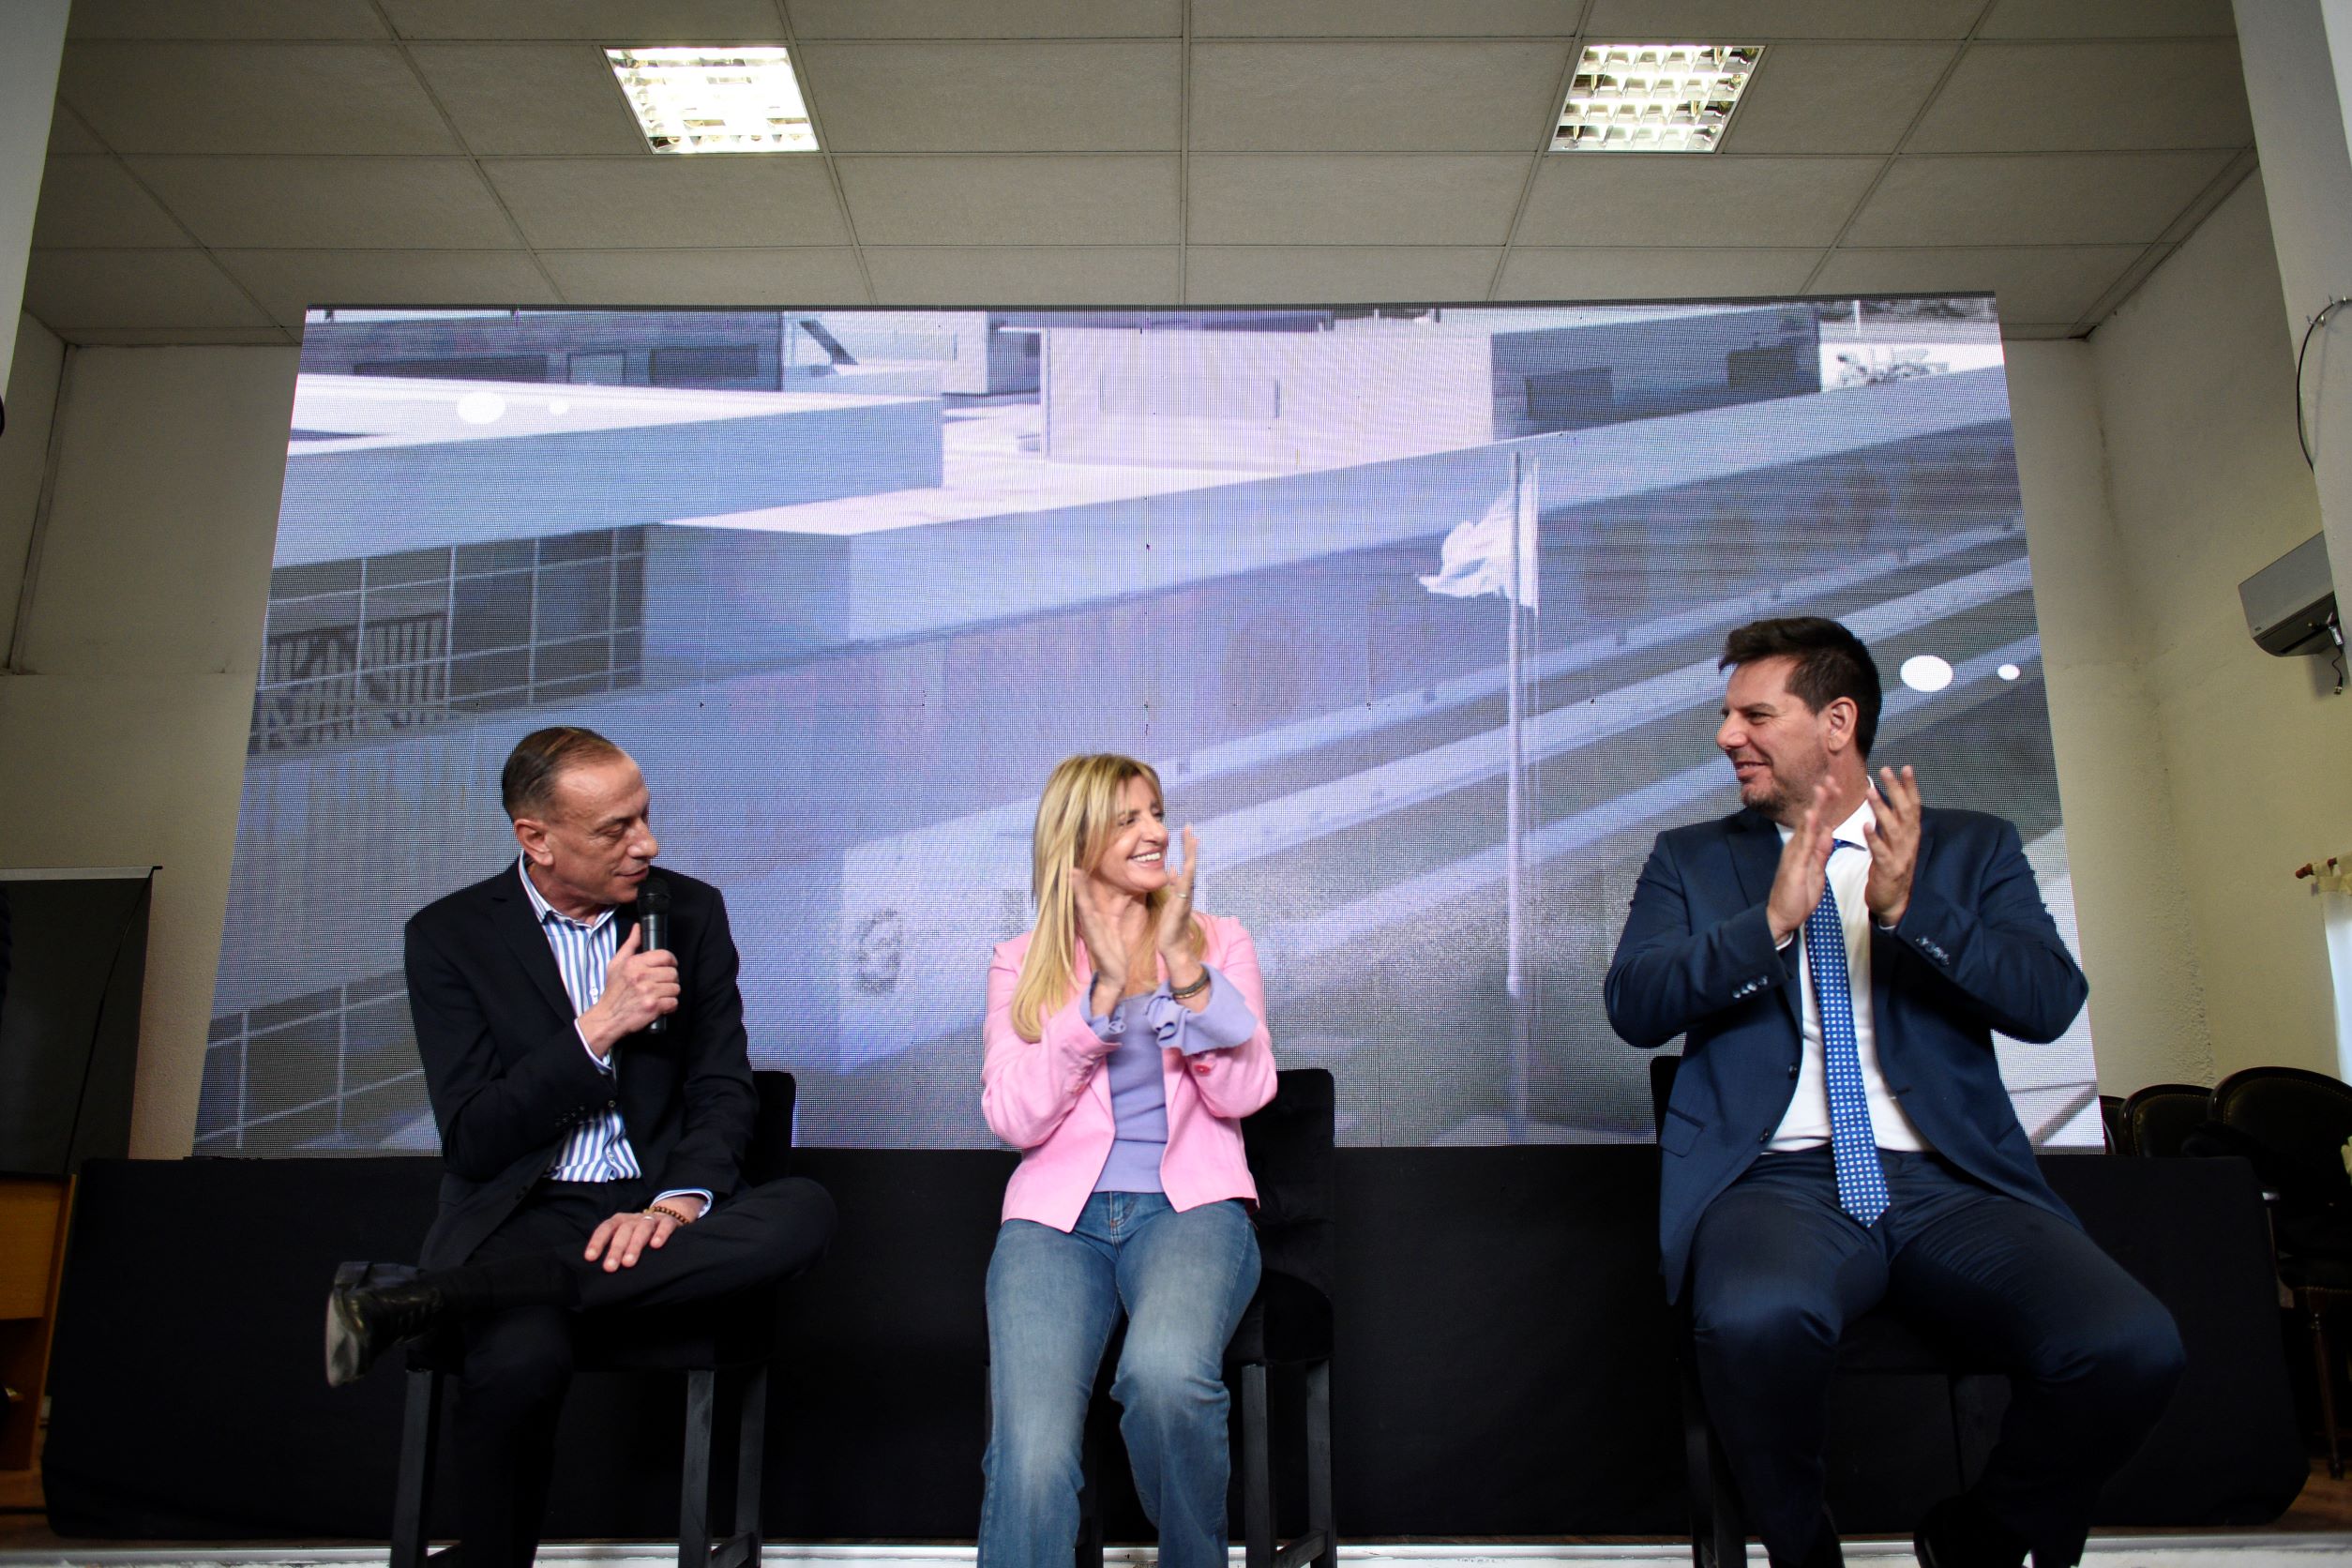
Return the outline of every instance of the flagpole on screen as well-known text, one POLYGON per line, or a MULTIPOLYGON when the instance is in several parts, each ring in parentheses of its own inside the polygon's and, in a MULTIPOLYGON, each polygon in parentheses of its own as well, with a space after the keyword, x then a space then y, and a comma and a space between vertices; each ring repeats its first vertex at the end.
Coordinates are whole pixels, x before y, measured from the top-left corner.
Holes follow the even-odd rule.
POLYGON ((1526 561, 1527 458, 1515 451, 1512 460, 1512 495, 1510 574, 1504 599, 1508 620, 1506 669, 1508 760, 1506 787, 1506 990, 1512 1016, 1513 1046, 1506 1122, 1515 1140, 1525 1127, 1529 1108, 1531 1043, 1524 972, 1523 864, 1523 644, 1521 619, 1530 562, 1526 561))

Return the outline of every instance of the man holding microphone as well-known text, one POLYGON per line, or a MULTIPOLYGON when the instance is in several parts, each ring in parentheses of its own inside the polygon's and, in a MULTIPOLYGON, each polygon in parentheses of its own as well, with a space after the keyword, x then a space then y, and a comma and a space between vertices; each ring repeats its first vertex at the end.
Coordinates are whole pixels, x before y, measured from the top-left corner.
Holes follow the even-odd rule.
POLYGON ((406 965, 412 1015, 447 1172, 417 1271, 346 1263, 327 1304, 326 1349, 329 1383, 354 1380, 391 1345, 445 1327, 462 1332, 465 1354, 457 1409, 461 1539, 470 1568, 531 1562, 550 1486, 555 1424, 571 1373, 573 1333, 580 1315, 703 1302, 794 1274, 821 1255, 834 1229, 831 1199, 804 1178, 741 1190, 739 1168, 756 1112, 732 939, 719 891, 684 875, 655 877, 649 792, 635 761, 594 731, 562 726, 526 735, 505 763, 501 793, 520 852, 515 864, 420 911, 407 925, 406 965), (657 948, 626 905, 653 911, 667 891, 669 933, 657 948))

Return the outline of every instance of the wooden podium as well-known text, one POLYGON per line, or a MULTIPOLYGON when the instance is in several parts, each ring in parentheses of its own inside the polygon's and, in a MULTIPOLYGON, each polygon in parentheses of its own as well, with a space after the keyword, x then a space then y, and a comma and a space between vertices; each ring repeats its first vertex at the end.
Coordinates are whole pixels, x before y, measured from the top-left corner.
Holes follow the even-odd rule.
POLYGON ((43 1387, 62 1273, 71 1187, 66 1178, 0 1176, 0 1386, 5 1386, 5 1404, 0 1406, 0 1471, 28 1470, 33 1464, 43 1387))

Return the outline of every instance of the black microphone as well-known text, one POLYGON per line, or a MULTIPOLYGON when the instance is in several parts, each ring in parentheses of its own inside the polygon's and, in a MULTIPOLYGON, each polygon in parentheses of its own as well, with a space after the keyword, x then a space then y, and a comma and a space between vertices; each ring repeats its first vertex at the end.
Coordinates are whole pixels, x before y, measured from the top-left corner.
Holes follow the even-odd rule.
MULTIPOLYGON (((641 886, 637 902, 637 911, 641 940, 641 951, 649 953, 667 949, 671 897, 665 881, 649 874, 641 886)), ((656 1017, 647 1027, 647 1033, 667 1033, 670 1026, 669 1015, 656 1017)))

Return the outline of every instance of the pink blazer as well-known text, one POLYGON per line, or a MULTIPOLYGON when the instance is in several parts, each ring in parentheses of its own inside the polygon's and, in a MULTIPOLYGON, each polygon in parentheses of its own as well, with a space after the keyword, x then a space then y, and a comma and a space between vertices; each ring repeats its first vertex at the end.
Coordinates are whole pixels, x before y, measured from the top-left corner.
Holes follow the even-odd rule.
MULTIPOLYGON (((1073 999, 1045 1019, 1039 1041, 1020 1039, 1011 1024, 1012 998, 1032 936, 1026 934, 994 947, 988 976, 981 1106, 991 1129, 1023 1154, 1005 1192, 1002 1218, 1032 1220, 1068 1233, 1073 1229, 1108 1156, 1116 1133, 1105 1061, 1114 1048, 1091 1029, 1083 1010, 1093 971, 1082 942, 1078 944, 1073 999)), ((1205 959, 1237 988, 1260 1022, 1254 1035, 1240 1046, 1186 1056, 1174 1048, 1162 1051, 1168 1136, 1160 1171, 1167 1198, 1178 1211, 1233 1197, 1255 1202, 1258 1193, 1247 1167, 1239 1121, 1267 1104, 1275 1092, 1275 1069, 1265 1018, 1262 980, 1252 940, 1239 920, 1205 915, 1205 959)))

